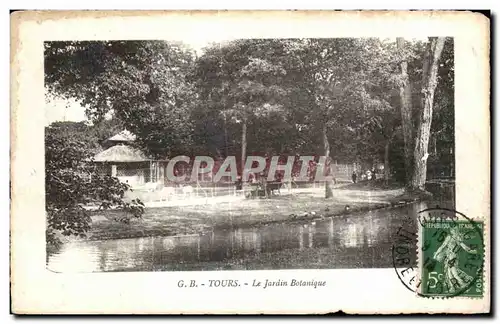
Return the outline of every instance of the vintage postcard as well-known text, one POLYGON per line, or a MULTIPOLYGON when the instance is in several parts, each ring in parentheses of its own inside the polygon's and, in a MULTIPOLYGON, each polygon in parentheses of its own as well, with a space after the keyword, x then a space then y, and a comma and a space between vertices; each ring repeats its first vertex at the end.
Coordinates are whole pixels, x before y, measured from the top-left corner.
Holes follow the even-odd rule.
POLYGON ((479 13, 443 11, 384 12, 274 11, 175 11, 165 12, 44 11, 12 14, 11 83, 12 104, 11 181, 11 282, 12 312, 19 314, 326 314, 340 311, 351 314, 450 313, 486 313, 490 311, 490 210, 489 19, 479 13))

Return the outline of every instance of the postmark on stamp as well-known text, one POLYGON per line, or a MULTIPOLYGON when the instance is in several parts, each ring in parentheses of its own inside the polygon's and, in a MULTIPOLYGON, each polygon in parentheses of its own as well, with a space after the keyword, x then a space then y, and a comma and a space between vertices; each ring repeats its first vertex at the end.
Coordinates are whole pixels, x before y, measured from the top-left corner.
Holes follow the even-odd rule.
MULTIPOLYGON (((466 219, 459 219, 462 217, 446 217, 444 218, 432 219, 422 222, 421 248, 421 277, 420 294, 429 297, 451 297, 455 296, 470 297, 481 297, 483 293, 483 260, 484 256, 483 239, 483 222, 466 219)), ((433 210, 445 214, 451 210, 433 210)))
POLYGON ((474 220, 455 210, 437 207, 433 208, 426 208, 416 212, 417 216, 417 222, 410 217, 404 226, 400 228, 392 249, 394 267, 399 279, 405 287, 423 297, 440 297, 444 298, 457 297, 482 297, 484 292, 483 286, 484 238, 484 225, 483 221, 474 220))

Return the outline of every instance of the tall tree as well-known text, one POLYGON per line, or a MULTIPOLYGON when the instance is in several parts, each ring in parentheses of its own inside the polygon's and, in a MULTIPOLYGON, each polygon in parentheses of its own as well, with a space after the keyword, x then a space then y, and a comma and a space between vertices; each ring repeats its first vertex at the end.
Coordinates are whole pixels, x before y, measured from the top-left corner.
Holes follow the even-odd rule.
MULTIPOLYGON (((300 61, 296 63, 305 76, 301 86, 305 88, 313 99, 307 119, 311 123, 318 125, 319 131, 322 135, 323 147, 323 154, 327 157, 325 169, 329 171, 333 146, 337 149, 335 155, 348 154, 348 149, 340 150, 341 147, 346 147, 346 143, 355 143, 356 139, 353 138, 353 132, 365 125, 370 117, 372 125, 380 120, 374 111, 383 111, 390 107, 381 94, 376 76, 378 72, 383 71, 382 66, 387 63, 383 62, 384 50, 380 42, 374 39, 358 39, 341 38, 337 39, 314 39, 296 40, 290 43, 290 51, 300 61), (331 136, 332 132, 336 136, 331 136)), ((332 192, 328 180, 325 184, 325 198, 332 197, 332 192)))
POLYGON ((398 50, 401 72, 399 80, 400 101, 401 105, 400 104, 402 130, 404 142, 404 159, 406 174, 406 181, 409 185, 413 175, 413 158, 415 138, 413 132, 414 124, 412 116, 413 112, 412 101, 412 93, 411 84, 408 72, 408 61, 411 51, 407 49, 404 38, 398 37, 396 41, 398 50))
POLYGON ((414 171, 411 183, 412 189, 425 190, 425 185, 427 174, 428 147, 433 114, 434 94, 438 80, 438 74, 439 62, 444 46, 446 37, 430 37, 426 49, 423 60, 422 81, 422 100, 415 142, 414 155, 414 171))
POLYGON ((254 39, 233 41, 223 45, 207 48, 203 56, 197 61, 196 76, 198 80, 197 84, 202 100, 207 100, 218 107, 214 108, 219 111, 226 122, 230 120, 241 125, 241 170, 243 171, 246 159, 248 127, 250 120, 255 117, 262 117, 281 111, 283 107, 280 103, 286 92, 284 88, 280 86, 281 80, 286 73, 278 60, 280 46, 279 41, 254 39))
POLYGON ((453 166, 454 162, 454 99, 454 45, 453 38, 447 38, 439 64, 438 77, 438 84, 436 88, 433 110, 433 119, 431 129, 431 138, 429 143, 428 176, 434 177, 449 176, 454 176, 454 170, 453 166))

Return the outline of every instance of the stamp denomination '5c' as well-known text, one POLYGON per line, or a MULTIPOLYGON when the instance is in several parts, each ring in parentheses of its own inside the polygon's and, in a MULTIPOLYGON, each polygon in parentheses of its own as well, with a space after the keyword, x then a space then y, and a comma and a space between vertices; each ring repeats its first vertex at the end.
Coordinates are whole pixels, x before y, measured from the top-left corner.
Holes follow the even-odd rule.
POLYGON ((469 297, 481 297, 483 293, 483 260, 484 256, 483 239, 483 223, 470 220, 451 220, 435 221, 427 221, 423 223, 422 232, 422 277, 421 294, 425 296, 448 297, 458 296, 469 297))

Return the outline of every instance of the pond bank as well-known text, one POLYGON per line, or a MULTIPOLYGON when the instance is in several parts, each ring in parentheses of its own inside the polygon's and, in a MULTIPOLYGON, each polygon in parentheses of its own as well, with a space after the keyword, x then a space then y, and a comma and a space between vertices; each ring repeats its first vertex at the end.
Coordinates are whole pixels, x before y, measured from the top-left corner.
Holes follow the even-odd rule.
POLYGON ((196 235, 218 229, 255 227, 278 223, 298 223, 331 217, 345 217, 349 215, 358 216, 357 214, 372 210, 402 205, 414 202, 419 199, 402 195, 402 189, 369 191, 365 190, 352 190, 344 188, 333 190, 334 196, 329 199, 322 198, 323 190, 303 192, 292 195, 277 196, 270 199, 243 199, 236 201, 211 203, 201 205, 155 208, 148 208, 141 219, 133 219, 127 224, 113 220, 116 217, 122 215, 120 211, 108 211, 95 214, 92 218, 92 229, 88 234, 86 240, 102 240, 145 237, 185 235, 196 235))
MULTIPOLYGON (((391 250, 402 224, 407 224, 409 219, 415 219, 418 211, 427 208, 433 202, 418 202, 396 207, 383 208, 373 211, 315 220, 303 219, 243 228, 237 227, 229 229, 213 228, 209 231, 201 234, 170 236, 161 236, 70 242, 64 244, 60 250, 50 255, 47 261, 47 267, 56 272, 146 271, 186 271, 241 270, 306 269, 364 268, 388 268, 393 266, 391 250)), ((414 229, 416 230, 417 222, 411 222, 414 229)))

